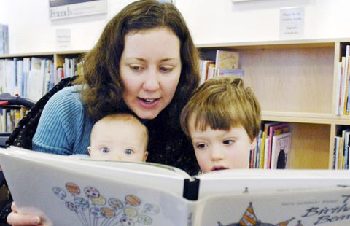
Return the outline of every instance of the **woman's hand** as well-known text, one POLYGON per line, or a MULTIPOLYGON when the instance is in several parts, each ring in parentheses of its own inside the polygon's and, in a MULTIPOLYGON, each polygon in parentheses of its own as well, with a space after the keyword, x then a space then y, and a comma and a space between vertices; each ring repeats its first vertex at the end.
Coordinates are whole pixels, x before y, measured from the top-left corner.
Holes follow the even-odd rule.
POLYGON ((33 226, 38 225, 36 226, 43 225, 42 220, 40 216, 32 215, 31 214, 19 213, 16 206, 14 202, 13 202, 11 207, 12 211, 8 216, 7 219, 8 224, 12 225, 13 226, 33 226))

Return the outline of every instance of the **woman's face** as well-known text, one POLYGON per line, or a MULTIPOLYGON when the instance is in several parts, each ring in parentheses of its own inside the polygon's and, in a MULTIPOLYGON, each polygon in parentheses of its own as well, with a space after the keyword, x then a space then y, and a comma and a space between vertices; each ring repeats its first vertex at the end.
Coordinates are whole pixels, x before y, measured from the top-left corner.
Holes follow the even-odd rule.
POLYGON ((120 60, 120 73, 122 82, 124 86, 123 98, 128 107, 141 119, 154 119, 171 101, 175 93, 180 77, 182 66, 180 55, 180 43, 178 37, 170 30, 166 28, 157 28, 128 33, 125 37, 125 47, 120 60))

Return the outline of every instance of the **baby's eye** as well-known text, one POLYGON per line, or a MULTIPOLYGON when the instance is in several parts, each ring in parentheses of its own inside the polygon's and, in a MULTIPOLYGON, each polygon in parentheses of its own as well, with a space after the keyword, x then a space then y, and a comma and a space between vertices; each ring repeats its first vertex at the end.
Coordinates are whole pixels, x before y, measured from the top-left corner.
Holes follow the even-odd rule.
POLYGON ((134 153, 133 149, 132 149, 128 148, 130 149, 125 149, 124 152, 126 155, 132 155, 134 153))
POLYGON ((208 146, 204 143, 197 143, 199 144, 195 144, 195 148, 198 149, 203 149, 207 147, 208 146))
POLYGON ((236 142, 233 140, 223 140, 223 144, 226 145, 230 145, 236 142))
POLYGON ((109 153, 110 151, 111 150, 107 147, 102 147, 98 150, 100 150, 100 152, 105 153, 109 153))

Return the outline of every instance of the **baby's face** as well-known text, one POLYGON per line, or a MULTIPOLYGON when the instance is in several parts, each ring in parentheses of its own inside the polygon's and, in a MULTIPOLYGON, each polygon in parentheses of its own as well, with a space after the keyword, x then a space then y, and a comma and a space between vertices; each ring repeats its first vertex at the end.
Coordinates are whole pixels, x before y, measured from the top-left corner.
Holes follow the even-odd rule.
POLYGON ((90 155, 92 159, 101 160, 127 161, 134 162, 141 162, 145 161, 147 157, 146 146, 146 140, 142 131, 139 126, 135 125, 134 123, 118 121, 113 121, 101 121, 97 123, 94 127, 90 142, 90 155))
POLYGON ((232 128, 229 130, 213 130, 209 127, 203 131, 194 128, 194 126, 190 126, 189 128, 193 145, 198 163, 203 173, 220 170, 238 168, 249 168, 249 153, 250 149, 254 148, 255 140, 252 141, 243 127, 232 128))

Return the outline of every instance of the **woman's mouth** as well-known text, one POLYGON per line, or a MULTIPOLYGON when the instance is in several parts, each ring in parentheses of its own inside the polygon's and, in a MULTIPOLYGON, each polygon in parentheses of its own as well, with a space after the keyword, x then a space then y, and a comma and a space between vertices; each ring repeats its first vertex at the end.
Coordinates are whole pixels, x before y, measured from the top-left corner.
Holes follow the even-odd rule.
POLYGON ((158 104, 160 99, 161 98, 142 98, 138 97, 138 98, 140 105, 146 108, 151 108, 158 104))

